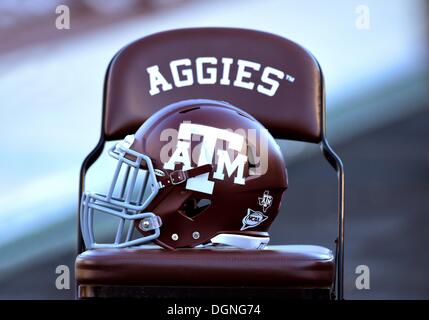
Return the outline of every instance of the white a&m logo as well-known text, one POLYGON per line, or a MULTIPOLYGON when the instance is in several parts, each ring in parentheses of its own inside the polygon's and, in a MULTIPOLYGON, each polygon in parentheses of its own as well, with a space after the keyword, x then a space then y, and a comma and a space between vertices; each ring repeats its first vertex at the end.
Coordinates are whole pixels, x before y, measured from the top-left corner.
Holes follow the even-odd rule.
MULTIPOLYGON (((217 163, 213 177, 214 179, 223 180, 225 176, 224 169, 229 177, 236 173, 233 182, 241 185, 245 185, 244 172, 244 167, 247 160, 247 155, 243 154, 245 151, 245 139, 242 135, 218 128, 192 123, 182 123, 179 128, 177 145, 172 155, 164 165, 164 169, 171 170, 175 170, 175 164, 178 163, 184 164, 182 170, 187 170, 191 169, 191 141, 192 135, 199 135, 203 137, 199 156, 197 166, 214 163, 214 157, 217 156, 217 163), (227 148, 239 152, 234 160, 230 158, 228 151, 224 150, 218 149, 215 156, 216 143, 219 139, 227 142, 227 148)), ((214 182, 207 179, 210 173, 206 173, 186 180, 186 189, 197 191, 209 194, 213 194, 214 182)))
POLYGON ((258 197, 258 202, 259 204, 262 208, 264 213, 266 212, 268 208, 272 205, 273 197, 270 195, 268 190, 266 190, 263 195, 262 197, 258 197))
POLYGON ((149 93, 151 96, 176 88, 191 86, 195 84, 202 85, 211 85, 232 86, 250 90, 255 90, 259 93, 270 97, 275 95, 283 79, 293 84, 295 77, 271 66, 263 66, 259 63, 242 59, 235 59, 228 57, 217 58, 215 57, 198 57, 193 61, 188 58, 173 60, 169 64, 169 72, 161 71, 159 65, 154 65, 146 68, 149 78, 150 84, 149 93))

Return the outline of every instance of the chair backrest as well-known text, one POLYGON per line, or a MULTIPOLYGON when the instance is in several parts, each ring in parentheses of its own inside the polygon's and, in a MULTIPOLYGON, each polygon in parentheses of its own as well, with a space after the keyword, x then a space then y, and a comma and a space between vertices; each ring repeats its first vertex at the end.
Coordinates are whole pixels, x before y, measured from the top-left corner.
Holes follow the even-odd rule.
POLYGON ((323 79, 318 63, 310 53, 294 42, 272 34, 252 30, 229 28, 195 28, 168 31, 155 34, 138 40, 126 46, 112 59, 106 77, 104 102, 103 131, 105 140, 120 139, 136 130, 151 114, 170 103, 193 98, 200 98, 226 101, 247 111, 264 124, 274 137, 318 143, 322 140, 324 128, 324 108, 323 79))

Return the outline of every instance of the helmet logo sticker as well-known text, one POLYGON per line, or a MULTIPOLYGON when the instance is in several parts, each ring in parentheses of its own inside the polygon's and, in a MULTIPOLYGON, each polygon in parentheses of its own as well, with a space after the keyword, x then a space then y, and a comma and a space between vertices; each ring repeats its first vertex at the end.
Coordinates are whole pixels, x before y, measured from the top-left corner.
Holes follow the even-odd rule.
POLYGON ((257 226, 268 218, 269 217, 263 214, 263 213, 259 211, 255 211, 249 208, 247 210, 247 214, 242 220, 243 225, 240 230, 245 230, 249 228, 253 228, 257 226))
POLYGON ((258 197, 258 204, 262 207, 264 214, 268 209, 272 204, 273 198, 271 195, 270 195, 268 190, 265 190, 263 195, 262 197, 258 197))
MULTIPOLYGON (((215 172, 213 174, 213 178, 219 180, 224 180, 225 176, 224 172, 225 170, 229 178, 234 174, 233 184, 245 185, 244 172, 244 167, 247 160, 247 155, 241 153, 245 145, 245 138, 241 135, 227 130, 199 124, 189 123, 182 122, 179 126, 177 146, 172 155, 164 165, 164 169, 170 170, 174 170, 176 163, 183 163, 183 170, 188 170, 192 168, 190 154, 192 135, 198 135, 203 137, 200 153, 197 163, 198 167, 207 164, 212 164, 214 160, 216 148, 216 142, 220 140, 228 142, 227 149, 231 151, 237 151, 238 155, 231 161, 228 151, 218 149, 216 153, 218 161, 215 172)), ((212 194, 215 182, 208 180, 210 174, 206 173, 196 177, 191 178, 187 180, 186 189, 205 193, 212 194)))

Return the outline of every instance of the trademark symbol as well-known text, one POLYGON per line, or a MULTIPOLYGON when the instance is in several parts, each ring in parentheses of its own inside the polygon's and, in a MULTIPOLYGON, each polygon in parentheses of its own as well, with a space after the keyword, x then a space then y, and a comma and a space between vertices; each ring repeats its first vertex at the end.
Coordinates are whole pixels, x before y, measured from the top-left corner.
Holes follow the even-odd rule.
POLYGON ((295 81, 295 77, 292 76, 288 74, 286 74, 285 79, 286 80, 292 83, 295 81))

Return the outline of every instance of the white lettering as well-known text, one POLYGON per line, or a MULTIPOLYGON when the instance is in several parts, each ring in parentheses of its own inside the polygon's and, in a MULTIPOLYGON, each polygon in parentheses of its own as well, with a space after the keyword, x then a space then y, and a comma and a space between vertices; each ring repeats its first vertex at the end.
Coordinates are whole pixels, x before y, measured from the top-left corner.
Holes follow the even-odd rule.
POLYGON ((281 71, 277 69, 275 69, 271 67, 266 67, 263 72, 261 78, 262 82, 271 86, 272 87, 268 89, 261 84, 260 83, 257 87, 257 91, 264 94, 269 96, 273 96, 276 92, 279 86, 279 82, 271 78, 270 77, 271 74, 275 76, 279 79, 283 79, 284 77, 284 72, 281 71))
POLYGON ((220 82, 221 85, 230 85, 229 72, 230 74, 230 68, 233 62, 233 59, 231 58, 222 58, 223 68, 223 73, 220 82))
POLYGON ((234 183, 244 185, 245 181, 243 177, 244 168, 244 164, 245 164, 247 160, 247 156, 239 153, 232 163, 226 150, 217 150, 218 159, 218 163, 216 171, 212 177, 220 180, 224 180, 224 176, 223 172, 225 167, 229 178, 233 172, 237 170, 237 175, 234 179, 234 183))
POLYGON ((155 65, 154 66, 147 68, 146 71, 148 72, 150 81, 150 89, 149 94, 151 95, 155 95, 159 93, 160 93, 160 89, 157 87, 161 85, 163 91, 167 91, 172 89, 172 85, 169 83, 167 81, 160 72, 158 67, 159 66, 155 65))
POLYGON ((204 75, 204 65, 207 64, 216 65, 217 61, 218 60, 214 57, 201 57, 196 59, 197 80, 199 84, 212 84, 216 83, 217 79, 217 70, 215 67, 207 68, 205 69, 209 77, 205 78, 204 75))
MULTIPOLYGON (((249 90, 255 90, 259 93, 271 97, 275 95, 281 84, 280 80, 285 80, 292 84, 296 78, 291 75, 287 75, 282 71, 269 66, 262 68, 261 64, 254 62, 240 59, 236 60, 237 68, 233 69, 234 59, 227 57, 221 58, 221 64, 216 57, 197 57, 194 62, 187 58, 174 60, 169 63, 170 71, 170 75, 175 87, 183 87, 190 86, 195 84, 194 77, 195 72, 196 83, 200 85, 230 85, 233 79, 232 85, 238 87, 249 90), (235 75, 232 70, 235 70, 235 75)), ((149 75, 150 87, 149 94, 154 95, 158 94, 162 91, 172 90, 173 86, 161 72, 157 64, 146 69, 149 75)))
POLYGON ((175 164, 178 163, 182 163, 183 165, 183 170, 187 170, 191 169, 190 152, 189 153, 190 146, 190 142, 180 141, 179 142, 178 140, 176 149, 171 157, 168 162, 164 164, 164 169, 173 170, 175 170, 175 164))
POLYGON ((240 60, 237 61, 238 67, 236 80, 234 82, 234 86, 235 86, 247 89, 252 90, 254 86, 254 82, 247 82, 243 81, 244 79, 248 79, 252 76, 252 72, 246 71, 246 68, 250 68, 257 71, 260 69, 261 65, 257 63, 245 60, 238 59, 240 60))
POLYGON ((170 62, 171 73, 172 73, 174 83, 176 87, 183 87, 192 85, 194 81, 193 78, 192 70, 190 69, 183 69, 181 73, 181 74, 184 78, 185 79, 180 79, 179 70, 178 71, 179 66, 190 66, 191 64, 191 60, 189 59, 178 59, 180 60, 175 60, 170 62))

